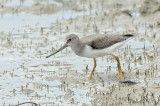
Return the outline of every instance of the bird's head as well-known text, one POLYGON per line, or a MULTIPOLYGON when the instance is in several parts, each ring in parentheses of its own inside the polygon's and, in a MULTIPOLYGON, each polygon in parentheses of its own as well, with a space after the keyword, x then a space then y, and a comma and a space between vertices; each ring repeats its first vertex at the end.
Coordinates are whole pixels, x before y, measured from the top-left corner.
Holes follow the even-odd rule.
POLYGON ((71 47, 77 44, 79 40, 78 36, 74 34, 71 34, 67 36, 65 40, 66 40, 66 43, 65 44, 71 47))
POLYGON ((65 40, 66 43, 60 48, 56 51, 50 55, 45 57, 48 58, 53 55, 54 55, 64 49, 69 46, 72 47, 77 44, 77 43, 79 40, 78 36, 74 34, 71 34, 67 36, 65 40))

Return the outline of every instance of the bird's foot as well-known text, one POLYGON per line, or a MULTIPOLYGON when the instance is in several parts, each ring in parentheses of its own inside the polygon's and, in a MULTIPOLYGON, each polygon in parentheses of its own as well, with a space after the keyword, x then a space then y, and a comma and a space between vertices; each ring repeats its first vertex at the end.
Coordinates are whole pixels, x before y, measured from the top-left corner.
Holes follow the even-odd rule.
POLYGON ((118 76, 121 80, 122 78, 122 72, 123 71, 119 72, 118 76))
POLYGON ((92 72, 89 78, 88 76, 88 80, 91 80, 92 78, 93 73, 92 72))

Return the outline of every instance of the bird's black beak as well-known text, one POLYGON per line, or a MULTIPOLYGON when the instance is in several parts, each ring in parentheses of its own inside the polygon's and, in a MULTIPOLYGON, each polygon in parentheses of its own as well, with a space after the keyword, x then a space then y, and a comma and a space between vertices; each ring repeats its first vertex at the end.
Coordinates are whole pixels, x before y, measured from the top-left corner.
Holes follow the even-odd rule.
POLYGON ((53 53, 45 57, 47 58, 52 57, 50 56, 54 55, 67 47, 68 47, 67 43, 65 43, 64 46, 63 46, 53 53))

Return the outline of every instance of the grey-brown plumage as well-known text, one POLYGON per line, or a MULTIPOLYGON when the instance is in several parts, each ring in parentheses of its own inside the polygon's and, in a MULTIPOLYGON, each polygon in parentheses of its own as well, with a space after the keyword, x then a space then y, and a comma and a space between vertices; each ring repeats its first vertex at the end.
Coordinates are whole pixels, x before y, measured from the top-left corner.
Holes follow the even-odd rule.
POLYGON ((90 46, 94 49, 103 49, 113 45, 114 44, 127 40, 127 39, 132 37, 136 35, 129 34, 125 34, 127 35, 92 35, 85 37, 84 37, 80 40, 84 43, 85 43, 90 46))

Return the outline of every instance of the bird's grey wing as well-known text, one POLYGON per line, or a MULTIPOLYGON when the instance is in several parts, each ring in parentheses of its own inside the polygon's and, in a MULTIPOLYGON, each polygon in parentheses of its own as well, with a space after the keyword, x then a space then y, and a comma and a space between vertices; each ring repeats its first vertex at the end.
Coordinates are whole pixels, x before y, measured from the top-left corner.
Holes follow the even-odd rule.
POLYGON ((135 35, 129 34, 125 34, 127 35, 120 35, 110 36, 108 35, 104 36, 95 38, 97 39, 92 40, 92 41, 89 45, 94 49, 102 49, 113 45, 119 42, 121 42, 128 39, 129 38, 133 37, 135 35))

